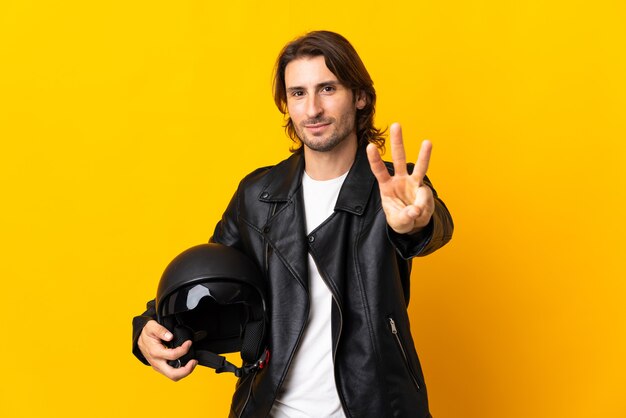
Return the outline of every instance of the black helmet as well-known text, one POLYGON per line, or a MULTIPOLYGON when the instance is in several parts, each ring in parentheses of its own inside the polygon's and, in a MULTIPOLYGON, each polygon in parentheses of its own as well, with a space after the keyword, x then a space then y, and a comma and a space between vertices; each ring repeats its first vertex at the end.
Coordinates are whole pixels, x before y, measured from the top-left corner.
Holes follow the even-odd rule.
POLYGON ((199 364, 216 369, 216 373, 227 371, 235 373, 238 377, 264 367, 269 359, 269 353, 264 344, 266 325, 265 283, 256 265, 238 250, 221 244, 209 243, 193 247, 178 255, 166 268, 159 283, 156 299, 157 321, 171 331, 174 337, 168 345, 175 347, 190 339, 193 343, 189 353, 175 361, 168 363, 174 367, 181 367, 192 359, 197 359, 199 364), (242 367, 237 367, 218 354, 241 351, 242 367))

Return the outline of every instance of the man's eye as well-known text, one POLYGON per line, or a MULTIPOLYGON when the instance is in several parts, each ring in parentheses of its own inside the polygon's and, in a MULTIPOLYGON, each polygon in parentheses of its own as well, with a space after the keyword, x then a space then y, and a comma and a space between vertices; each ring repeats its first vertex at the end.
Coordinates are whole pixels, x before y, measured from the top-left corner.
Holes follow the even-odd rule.
POLYGON ((299 97, 303 96, 304 93, 302 91, 294 90, 296 91, 292 91, 291 94, 292 97, 299 97))
POLYGON ((324 92, 333 92, 337 89, 333 86, 324 86, 322 90, 324 92))

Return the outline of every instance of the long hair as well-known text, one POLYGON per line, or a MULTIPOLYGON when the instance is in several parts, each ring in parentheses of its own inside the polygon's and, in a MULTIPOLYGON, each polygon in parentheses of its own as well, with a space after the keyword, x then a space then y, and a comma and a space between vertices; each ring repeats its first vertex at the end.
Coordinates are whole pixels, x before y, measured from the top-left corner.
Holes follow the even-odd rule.
POLYGON ((376 99, 376 94, 371 77, 353 46, 342 36, 336 33, 328 31, 312 31, 294 40, 286 45, 279 55, 275 66, 273 84, 274 102, 286 119, 285 130, 287 134, 295 144, 291 149, 292 152, 302 150, 302 145, 297 135, 292 121, 288 114, 285 78, 285 69, 291 61, 305 57, 323 56, 327 67, 337 78, 341 84, 352 90, 355 101, 360 91, 366 95, 366 106, 362 109, 357 109, 356 116, 356 127, 358 144, 372 143, 382 150, 385 142, 384 131, 374 127, 374 119, 376 99))

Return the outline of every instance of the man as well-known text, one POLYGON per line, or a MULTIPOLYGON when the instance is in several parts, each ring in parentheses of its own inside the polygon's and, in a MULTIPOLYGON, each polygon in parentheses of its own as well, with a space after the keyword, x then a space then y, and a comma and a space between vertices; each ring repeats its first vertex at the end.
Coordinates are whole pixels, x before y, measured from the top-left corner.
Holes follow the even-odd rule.
MULTIPOLYGON (((453 224, 445 205, 440 201, 426 176, 432 145, 424 140, 415 167, 406 164, 401 128, 396 123, 389 128, 393 165, 383 163, 377 148, 385 144, 381 132, 373 126, 376 95, 368 73, 350 42, 336 33, 322 31, 309 33, 288 44, 278 57, 273 92, 277 106, 289 118, 285 129, 295 143, 293 155, 275 166, 258 169, 244 178, 212 236, 212 241, 235 247, 246 253, 266 274, 270 306, 268 347, 273 355, 268 367, 239 379, 233 398, 231 417, 429 417, 426 387, 411 335, 407 311, 412 257, 433 252, 451 239, 453 224)), ((197 363, 191 360, 184 368, 174 369, 165 363, 186 353, 192 342, 171 350, 162 344, 173 336, 154 321, 154 303, 149 303, 147 312, 134 319, 134 354, 174 381, 190 374, 197 363)))

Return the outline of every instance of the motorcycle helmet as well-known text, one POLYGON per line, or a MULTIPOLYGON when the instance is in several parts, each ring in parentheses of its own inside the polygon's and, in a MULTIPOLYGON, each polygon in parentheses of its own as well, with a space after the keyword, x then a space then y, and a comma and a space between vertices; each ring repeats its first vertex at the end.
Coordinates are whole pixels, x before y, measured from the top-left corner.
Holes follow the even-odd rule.
POLYGON ((209 243, 192 247, 181 253, 168 264, 159 282, 156 299, 157 321, 168 329, 174 336, 167 346, 177 347, 187 340, 192 340, 192 346, 186 355, 177 360, 168 362, 172 367, 181 367, 192 359, 198 359, 198 364, 215 369, 216 373, 231 372, 240 377, 265 366, 269 359, 269 352, 264 345, 267 317, 264 280, 256 265, 241 252, 231 247, 215 243, 209 243), (243 363, 241 367, 237 367, 218 354, 240 351, 243 363))

